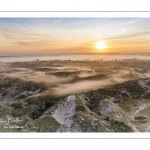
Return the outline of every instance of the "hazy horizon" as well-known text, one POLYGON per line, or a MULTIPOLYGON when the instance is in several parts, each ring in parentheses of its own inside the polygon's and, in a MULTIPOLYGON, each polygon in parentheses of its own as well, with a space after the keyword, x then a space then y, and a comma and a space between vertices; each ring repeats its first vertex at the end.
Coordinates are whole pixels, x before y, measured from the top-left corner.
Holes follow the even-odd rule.
POLYGON ((0 49, 0 54, 5 53, 138 53, 143 52, 147 53, 150 52, 150 28, 149 30, 150 22, 150 18, 0 18, 0 32, 1 30, 0 38, 1 42, 0 49))

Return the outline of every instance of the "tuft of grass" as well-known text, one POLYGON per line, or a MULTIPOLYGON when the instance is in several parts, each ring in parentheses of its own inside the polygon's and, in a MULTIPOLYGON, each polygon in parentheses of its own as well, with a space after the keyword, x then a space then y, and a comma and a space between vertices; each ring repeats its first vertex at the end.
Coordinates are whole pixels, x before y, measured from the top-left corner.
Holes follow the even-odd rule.
POLYGON ((82 101, 79 97, 76 99, 76 110, 79 111, 85 111, 86 110, 82 101))
POLYGON ((73 128, 75 124, 78 124, 82 131, 83 132, 104 132, 108 131, 108 127, 107 129, 108 126, 106 122, 105 122, 101 120, 103 119, 97 116, 91 115, 80 111, 74 115, 74 121, 72 125, 71 124, 71 128, 73 128))
POLYGON ((113 130, 114 128, 114 132, 133 132, 133 129, 125 123, 123 121, 113 120, 113 118, 110 122, 110 125, 113 130))
POLYGON ((53 117, 49 116, 44 116, 34 121, 32 121, 28 122, 25 126, 25 130, 26 129, 30 131, 43 132, 56 132, 60 125, 53 117))

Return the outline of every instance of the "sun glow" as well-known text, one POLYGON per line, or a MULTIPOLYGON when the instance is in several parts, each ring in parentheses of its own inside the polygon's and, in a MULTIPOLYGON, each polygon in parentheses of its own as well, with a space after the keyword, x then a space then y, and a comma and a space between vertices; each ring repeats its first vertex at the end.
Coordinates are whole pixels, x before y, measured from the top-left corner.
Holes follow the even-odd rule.
POLYGON ((107 48, 107 47, 104 41, 100 41, 96 43, 95 47, 100 50, 102 50, 106 48, 107 48))

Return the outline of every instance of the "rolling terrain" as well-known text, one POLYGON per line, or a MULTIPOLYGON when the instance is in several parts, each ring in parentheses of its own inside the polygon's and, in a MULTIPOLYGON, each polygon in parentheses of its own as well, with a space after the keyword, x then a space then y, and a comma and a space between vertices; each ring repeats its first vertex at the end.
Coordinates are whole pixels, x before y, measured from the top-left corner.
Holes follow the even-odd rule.
POLYGON ((150 79, 149 60, 143 60, 131 59, 129 60, 101 61, 62 61, 58 60, 52 61, 40 61, 5 63, 1 63, 0 72, 0 132, 150 132, 150 113, 149 109, 150 105, 150 79))

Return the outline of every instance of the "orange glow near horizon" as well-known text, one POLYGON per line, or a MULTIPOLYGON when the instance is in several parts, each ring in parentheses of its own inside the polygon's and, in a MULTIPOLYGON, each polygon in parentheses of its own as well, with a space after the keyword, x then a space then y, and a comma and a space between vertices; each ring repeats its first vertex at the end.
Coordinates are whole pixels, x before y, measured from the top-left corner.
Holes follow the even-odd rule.
POLYGON ((28 53, 33 52, 41 52, 64 53, 98 53, 131 52, 150 52, 150 18, 0 18, 0 42, 1 40, 0 49, 0 53, 6 52, 11 53, 15 52, 19 53, 24 52, 28 53))

